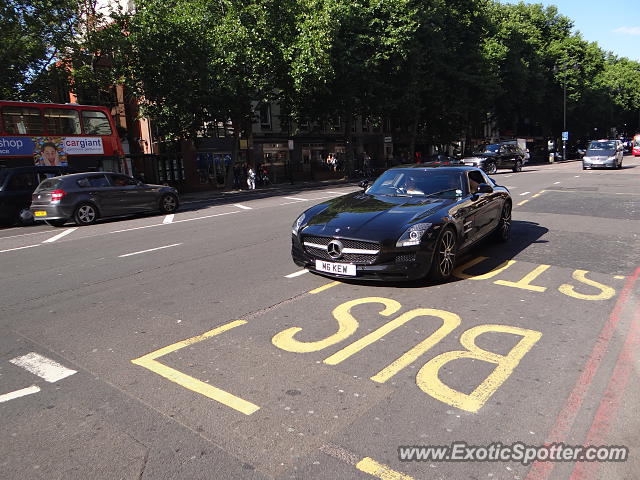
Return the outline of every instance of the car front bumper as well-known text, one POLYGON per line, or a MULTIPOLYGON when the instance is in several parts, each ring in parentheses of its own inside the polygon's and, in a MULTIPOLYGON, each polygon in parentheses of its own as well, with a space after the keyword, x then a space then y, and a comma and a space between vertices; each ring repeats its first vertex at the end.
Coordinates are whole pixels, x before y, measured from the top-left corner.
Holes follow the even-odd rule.
POLYGON ((583 160, 583 167, 588 168, 615 168, 617 165, 617 159, 609 160, 583 160))
POLYGON ((424 278, 429 272, 433 256, 433 248, 427 246, 407 248, 386 248, 381 251, 374 262, 365 264, 334 261, 316 257, 305 251, 298 237, 292 234, 292 258, 295 264, 320 275, 343 280, 386 281, 410 281, 424 278), (328 261, 335 263, 355 265, 356 275, 341 275, 318 270, 316 266, 316 260, 328 261))

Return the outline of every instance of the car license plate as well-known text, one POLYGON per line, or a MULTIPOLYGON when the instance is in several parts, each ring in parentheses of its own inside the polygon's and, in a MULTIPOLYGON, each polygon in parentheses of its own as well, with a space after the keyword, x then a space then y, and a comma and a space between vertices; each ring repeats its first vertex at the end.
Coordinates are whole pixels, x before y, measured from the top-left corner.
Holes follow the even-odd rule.
POLYGON ((328 273, 344 275, 351 276, 356 276, 356 265, 352 264, 348 264, 328 262, 320 260, 315 261, 316 270, 328 273))
POLYGON ((37 217, 43 217, 47 215, 47 212, 45 211, 34 211, 34 215, 37 217))

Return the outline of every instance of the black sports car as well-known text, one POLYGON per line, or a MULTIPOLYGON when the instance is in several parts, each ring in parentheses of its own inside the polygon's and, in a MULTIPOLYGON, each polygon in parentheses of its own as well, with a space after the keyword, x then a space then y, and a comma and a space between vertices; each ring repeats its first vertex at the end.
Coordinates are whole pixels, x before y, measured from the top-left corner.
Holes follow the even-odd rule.
POLYGON ((498 185, 479 168, 467 167, 430 167, 415 165, 387 169, 370 187, 363 182, 364 191, 348 194, 311 207, 298 217, 292 227, 292 256, 295 263, 314 272, 334 277, 376 280, 411 280, 429 276, 438 282, 447 279, 453 271, 457 254, 492 233, 498 241, 506 241, 510 236, 512 202, 508 189, 498 185))

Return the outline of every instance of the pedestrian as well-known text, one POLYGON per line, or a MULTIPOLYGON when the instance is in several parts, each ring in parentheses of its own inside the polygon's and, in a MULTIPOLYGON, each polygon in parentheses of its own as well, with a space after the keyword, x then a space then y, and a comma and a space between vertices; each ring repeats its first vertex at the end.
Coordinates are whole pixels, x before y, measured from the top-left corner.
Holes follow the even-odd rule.
POLYGON ((238 165, 234 165, 233 169, 234 183, 234 189, 240 190, 240 177, 241 173, 240 166, 238 165))
POLYGON ((251 165, 248 166, 247 175, 247 180, 248 188, 251 190, 255 189, 255 180, 256 176, 255 172, 251 166, 251 165))

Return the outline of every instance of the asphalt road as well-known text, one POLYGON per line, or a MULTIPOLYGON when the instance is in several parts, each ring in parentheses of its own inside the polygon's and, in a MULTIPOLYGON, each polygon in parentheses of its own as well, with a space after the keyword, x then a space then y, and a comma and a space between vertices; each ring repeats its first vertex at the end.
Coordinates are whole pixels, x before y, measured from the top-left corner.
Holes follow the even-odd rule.
POLYGON ((0 479, 472 479, 637 479, 640 471, 639 369, 640 319, 638 304, 640 265, 640 160, 625 156, 625 168, 618 171, 582 171, 579 162, 526 167, 522 173, 498 172, 494 180, 509 187, 514 198, 513 238, 506 246, 484 243, 460 259, 455 279, 445 284, 375 285, 339 282, 301 271, 290 260, 290 226, 299 213, 315 202, 358 189, 350 185, 244 193, 213 198, 188 197, 176 216, 149 216, 107 221, 83 228, 38 226, 0 230, 0 329, 0 479), (400 446, 449 446, 456 441, 479 447, 515 444, 618 445, 630 449, 627 462, 558 462, 399 460, 400 446))

